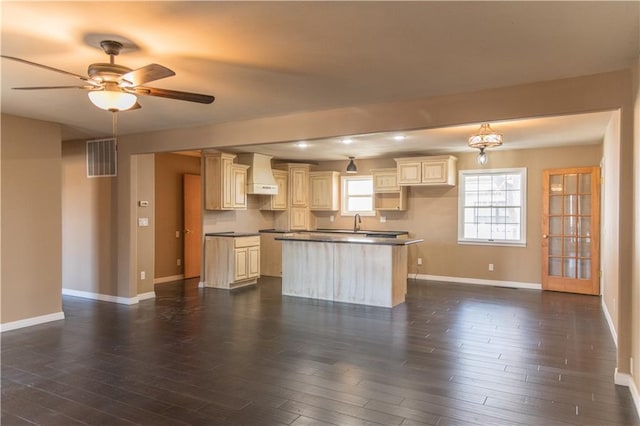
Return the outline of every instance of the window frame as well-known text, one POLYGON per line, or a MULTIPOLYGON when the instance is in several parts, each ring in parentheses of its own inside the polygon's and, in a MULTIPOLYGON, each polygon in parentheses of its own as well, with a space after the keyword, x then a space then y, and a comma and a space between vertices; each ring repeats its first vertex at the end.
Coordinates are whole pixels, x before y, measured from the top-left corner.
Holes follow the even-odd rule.
POLYGON ((483 169, 459 170, 458 209, 458 231, 457 240, 458 244, 467 245, 501 246, 516 247, 526 247, 527 245, 527 174, 527 168, 523 167, 519 168, 483 169), (470 176, 495 175, 506 175, 508 174, 519 174, 521 179, 520 186, 520 206, 503 206, 491 205, 486 207, 497 208, 520 207, 520 240, 501 240, 474 238, 464 238, 465 212, 466 178, 470 176))
POLYGON ((341 175, 341 192, 340 201, 341 199, 340 214, 342 216, 355 216, 357 213, 361 216, 376 216, 375 205, 375 194, 373 188, 373 175, 351 175, 353 176, 345 175, 341 175), (370 196, 372 203, 372 211, 351 211, 347 209, 348 203, 347 182, 357 180, 370 180, 372 185, 372 191, 370 196))

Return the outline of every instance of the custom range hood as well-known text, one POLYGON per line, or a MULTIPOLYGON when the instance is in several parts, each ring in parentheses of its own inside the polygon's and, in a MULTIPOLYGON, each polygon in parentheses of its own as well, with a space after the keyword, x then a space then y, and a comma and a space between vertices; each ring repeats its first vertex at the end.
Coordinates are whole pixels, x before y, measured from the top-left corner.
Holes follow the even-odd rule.
POLYGON ((278 193, 278 188, 272 173, 271 166, 271 156, 254 153, 243 153, 237 155, 238 163, 249 165, 250 167, 247 172, 247 194, 252 194, 275 195, 278 193))

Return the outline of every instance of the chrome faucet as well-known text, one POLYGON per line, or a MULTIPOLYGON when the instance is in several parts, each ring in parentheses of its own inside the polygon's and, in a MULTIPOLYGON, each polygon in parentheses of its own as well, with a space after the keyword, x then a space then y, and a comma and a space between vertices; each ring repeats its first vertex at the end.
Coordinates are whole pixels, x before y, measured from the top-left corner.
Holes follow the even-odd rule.
POLYGON ((356 232, 360 231, 361 218, 359 214, 355 214, 354 219, 354 229, 353 227, 354 232, 356 232))

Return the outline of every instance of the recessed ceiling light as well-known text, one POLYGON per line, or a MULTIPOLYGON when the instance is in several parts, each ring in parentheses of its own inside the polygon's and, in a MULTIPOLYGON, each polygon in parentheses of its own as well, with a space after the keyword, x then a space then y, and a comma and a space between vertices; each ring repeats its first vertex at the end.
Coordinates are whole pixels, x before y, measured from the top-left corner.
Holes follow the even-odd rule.
POLYGON ((353 141, 352 139, 346 138, 344 140, 343 138, 341 142, 346 145, 348 145, 352 143, 353 141))
POLYGON ((309 146, 309 144, 307 142, 303 141, 296 143, 296 146, 300 148, 305 148, 309 146))
POLYGON ((399 141, 403 140, 407 137, 404 135, 395 135, 393 138, 394 140, 399 141))

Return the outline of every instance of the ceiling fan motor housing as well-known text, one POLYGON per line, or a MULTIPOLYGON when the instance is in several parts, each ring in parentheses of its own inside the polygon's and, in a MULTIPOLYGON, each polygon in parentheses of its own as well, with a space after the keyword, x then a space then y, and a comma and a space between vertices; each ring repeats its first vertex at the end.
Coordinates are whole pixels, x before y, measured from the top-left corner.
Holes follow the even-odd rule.
POLYGON ((90 78, 99 81, 104 82, 108 81, 117 82, 123 74, 125 74, 131 71, 131 69, 122 65, 106 63, 93 63, 88 68, 88 74, 90 78))

